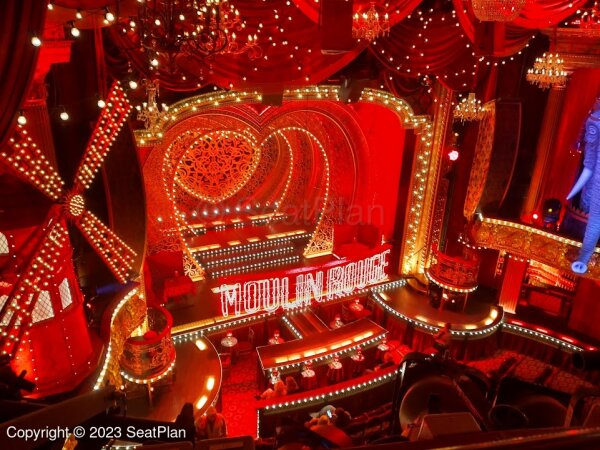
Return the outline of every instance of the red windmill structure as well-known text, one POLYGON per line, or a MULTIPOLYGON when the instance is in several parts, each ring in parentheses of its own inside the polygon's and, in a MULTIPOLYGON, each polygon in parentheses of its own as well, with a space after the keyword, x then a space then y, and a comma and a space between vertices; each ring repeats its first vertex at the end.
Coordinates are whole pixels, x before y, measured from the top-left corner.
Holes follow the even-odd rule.
POLYGON ((74 272, 67 223, 75 225, 110 269, 119 282, 125 283, 132 271, 136 253, 85 207, 84 192, 89 188, 132 108, 121 86, 116 82, 112 87, 77 170, 72 189, 68 191, 55 169, 23 127, 19 125, 6 148, 0 150, 0 160, 19 178, 34 186, 53 202, 42 225, 21 241, 18 268, 11 279, 0 286, 0 352, 12 356, 14 368, 32 371, 39 389, 45 393, 65 389, 65 379, 79 379, 93 369, 91 359, 92 349, 82 306, 83 298, 74 272))

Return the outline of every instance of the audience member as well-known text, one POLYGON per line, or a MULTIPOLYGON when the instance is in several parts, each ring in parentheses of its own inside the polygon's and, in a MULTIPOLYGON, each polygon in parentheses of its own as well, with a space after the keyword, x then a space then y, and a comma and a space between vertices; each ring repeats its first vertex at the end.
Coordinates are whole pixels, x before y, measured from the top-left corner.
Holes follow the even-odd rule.
POLYGON ((279 380, 275 384, 273 389, 269 388, 264 391, 258 398, 263 400, 272 398, 281 397, 287 395, 287 391, 286 386, 283 381, 279 380))
POLYGON ((388 351, 383 354, 382 361, 382 363, 378 364, 372 369, 368 369, 364 372, 366 373, 371 373, 383 370, 390 367, 394 366, 395 364, 393 356, 391 352, 388 351))
POLYGON ((285 380, 285 387, 288 395, 296 392, 299 390, 299 386, 294 377, 292 376, 287 376, 285 380))
POLYGON ((333 416, 333 424, 339 428, 343 429, 347 427, 350 423, 352 419, 350 413, 341 407, 337 407, 333 416))
POLYGON ((198 421, 196 425, 196 434, 199 439, 210 439, 226 437, 227 433, 225 418, 222 414, 218 413, 214 406, 210 406, 207 411, 198 421))
POLYGON ((433 336, 434 340, 433 347, 438 351, 437 356, 443 356, 449 348, 452 342, 451 327, 451 323, 445 323, 443 327, 433 336))
POLYGON ((194 409, 193 404, 188 402, 184 404, 181 410, 174 423, 176 428, 184 429, 186 434, 186 439, 193 443, 195 439, 196 429, 194 418, 194 409))

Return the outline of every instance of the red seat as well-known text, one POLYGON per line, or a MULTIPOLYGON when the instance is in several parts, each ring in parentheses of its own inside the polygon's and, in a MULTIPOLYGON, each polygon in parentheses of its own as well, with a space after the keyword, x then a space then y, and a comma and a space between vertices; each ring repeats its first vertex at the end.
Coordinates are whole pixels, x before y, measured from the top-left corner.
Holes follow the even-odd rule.
POLYGON ((230 373, 232 362, 232 357, 231 353, 219 353, 219 356, 222 370, 223 378, 224 378, 230 373))
POLYGON ((238 341, 238 354, 245 354, 254 351, 254 330, 251 328, 249 328, 248 333, 248 337, 246 341, 238 341))

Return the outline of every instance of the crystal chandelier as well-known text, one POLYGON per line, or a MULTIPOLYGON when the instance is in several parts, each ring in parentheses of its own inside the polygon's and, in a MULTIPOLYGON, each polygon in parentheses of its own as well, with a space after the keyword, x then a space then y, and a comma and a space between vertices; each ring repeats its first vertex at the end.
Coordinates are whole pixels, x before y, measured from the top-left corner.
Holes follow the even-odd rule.
POLYGON ((370 3, 370 7, 366 12, 360 13, 356 12, 353 18, 353 37, 357 39, 364 39, 371 43, 380 36, 383 36, 389 34, 390 28, 389 17, 387 13, 381 14, 377 11, 374 0, 370 3))
POLYGON ((247 53, 252 60, 263 55, 257 40, 257 35, 248 35, 247 42, 242 45, 237 42, 236 32, 242 31, 246 26, 237 9, 226 0, 138 0, 139 5, 137 22, 133 17, 129 23, 130 29, 138 35, 140 45, 148 54, 151 66, 158 67, 160 56, 167 57, 170 70, 175 71, 175 62, 178 55, 184 53, 190 56, 208 56, 216 54, 236 54, 247 53))
POLYGON ((480 100, 476 99, 475 93, 470 92, 467 97, 463 98, 461 102, 457 104, 453 112, 454 119, 458 119, 463 122, 470 121, 477 121, 482 119, 485 113, 485 108, 481 104, 480 100))
POLYGON ((564 62, 557 53, 544 53, 541 57, 537 57, 532 68, 528 69, 528 72, 525 78, 531 83, 537 85, 541 88, 544 89, 551 87, 558 87, 565 86, 568 74, 564 69, 563 64, 564 62))
POLYGON ((161 121, 167 118, 168 113, 168 109, 167 105, 163 103, 160 108, 157 102, 157 97, 159 93, 159 79, 151 80, 144 79, 142 83, 146 89, 147 97, 147 102, 143 102, 141 106, 137 104, 136 109, 138 112, 137 119, 144 122, 144 126, 146 130, 153 133, 157 131, 161 121))
POLYGON ((519 15, 525 4, 526 0, 472 0, 471 2, 474 15, 481 21, 500 22, 509 22, 515 20, 519 15))

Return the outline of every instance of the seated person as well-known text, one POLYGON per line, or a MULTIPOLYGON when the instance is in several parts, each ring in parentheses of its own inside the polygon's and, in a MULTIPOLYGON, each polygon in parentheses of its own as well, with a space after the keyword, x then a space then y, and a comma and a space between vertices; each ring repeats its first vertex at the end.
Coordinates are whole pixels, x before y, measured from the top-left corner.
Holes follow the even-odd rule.
POLYGON ((299 386, 294 377, 292 376, 287 376, 285 380, 285 387, 288 395, 296 392, 299 391, 299 386))
POLYGON ((263 400, 272 398, 281 397, 287 395, 287 390, 285 385, 283 381, 279 380, 275 384, 273 389, 269 388, 264 391, 258 398, 263 400))
POLYGON ((305 426, 309 428, 314 425, 317 425, 320 418, 324 416, 330 418, 328 419, 333 419, 336 408, 332 405, 326 405, 319 411, 315 413, 308 414, 313 418, 305 423, 305 426))
POLYGON ((202 415, 196 424, 196 434, 199 439, 212 439, 226 437, 227 434, 226 423, 223 415, 217 412, 216 408, 214 406, 210 406, 207 410, 206 414, 202 415))
POLYGON ((368 369, 364 372, 368 373, 371 373, 383 370, 390 367, 394 366, 395 364, 393 356, 391 352, 388 351, 383 354, 382 360, 383 362, 377 365, 372 369, 368 369))
POLYGON ((194 421, 194 409, 193 404, 188 402, 184 404, 180 412, 175 420, 175 426, 181 429, 185 429, 186 440, 194 442, 196 433, 196 425, 194 421))
POLYGON ((451 323, 445 323, 443 327, 439 331, 433 335, 434 341, 433 347, 438 351, 437 355, 442 356, 449 348, 452 342, 451 327, 451 323))
POLYGON ((352 419, 350 413, 341 407, 337 407, 334 413, 333 420, 333 424, 339 428, 342 429, 346 428, 350 423, 352 419))
POLYGON ((322 415, 317 419, 312 419, 310 423, 311 423, 310 427, 309 427, 312 431, 315 427, 322 426, 326 426, 331 425, 331 420, 329 416, 327 415, 322 415), (316 424, 314 421, 316 420, 316 424))

